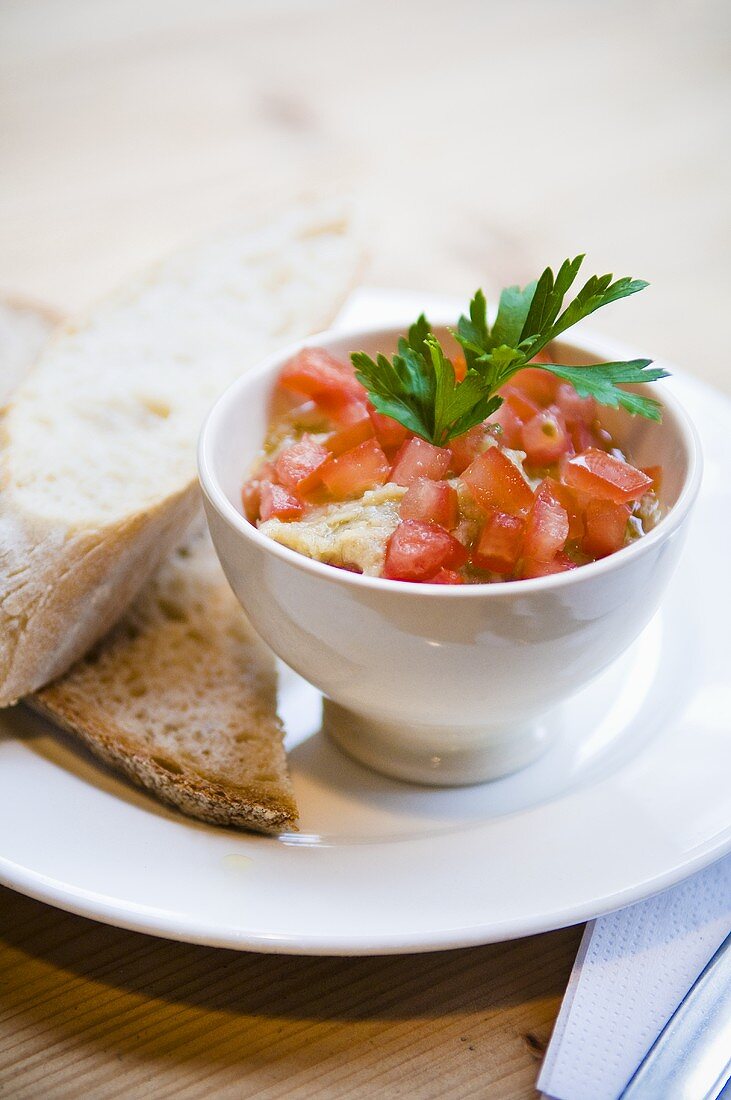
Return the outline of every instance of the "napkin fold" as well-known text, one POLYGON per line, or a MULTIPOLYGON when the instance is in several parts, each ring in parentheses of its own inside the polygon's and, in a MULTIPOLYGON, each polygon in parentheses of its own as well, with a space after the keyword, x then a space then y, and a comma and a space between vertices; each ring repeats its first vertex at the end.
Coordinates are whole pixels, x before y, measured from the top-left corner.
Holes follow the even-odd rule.
POLYGON ((731 929, 731 855, 658 895, 587 924, 536 1087, 553 1100, 617 1100, 667 1021, 731 929))

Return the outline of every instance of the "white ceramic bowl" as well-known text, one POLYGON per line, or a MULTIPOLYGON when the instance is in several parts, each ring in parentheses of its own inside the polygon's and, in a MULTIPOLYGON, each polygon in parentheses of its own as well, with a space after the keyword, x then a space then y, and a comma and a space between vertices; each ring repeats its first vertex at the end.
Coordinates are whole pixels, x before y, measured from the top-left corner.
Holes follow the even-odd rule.
MULTIPOLYGON (((602 409, 602 420, 639 465, 663 465, 662 499, 669 512, 649 534, 610 557, 565 573, 532 580, 455 587, 417 584, 365 577, 308 559, 260 534, 242 515, 239 495, 266 432, 269 395, 278 370, 302 344, 282 350, 233 384, 210 411, 199 442, 199 472, 211 535, 229 582, 257 631, 283 660, 325 694, 324 729, 353 757, 383 773, 424 784, 467 784, 498 777, 532 762, 561 727, 555 706, 594 677, 631 644, 655 612, 680 553, 688 519, 702 477, 698 438, 685 413, 660 385, 640 387, 663 401, 662 425, 612 409, 602 409)), ((344 358, 353 350, 391 352, 402 329, 372 329, 320 334, 305 342, 344 358)), ((562 362, 592 362, 606 357, 599 340, 583 346, 560 344, 562 362)))

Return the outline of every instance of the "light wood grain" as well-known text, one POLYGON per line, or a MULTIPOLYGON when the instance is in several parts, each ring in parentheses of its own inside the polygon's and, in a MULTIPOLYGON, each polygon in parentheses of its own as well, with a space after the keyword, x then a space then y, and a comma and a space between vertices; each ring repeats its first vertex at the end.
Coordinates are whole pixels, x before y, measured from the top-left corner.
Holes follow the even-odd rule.
POLYGON ((0 284, 75 310, 163 251, 201 232, 256 210, 264 199, 335 185, 352 188, 372 226, 372 282, 465 292, 480 280, 492 293, 505 281, 530 278, 547 263, 586 250, 593 266, 650 278, 652 291, 601 315, 601 327, 730 387, 724 344, 713 338, 729 303, 729 68, 727 51, 731 6, 723 0, 680 0, 670 8, 658 2, 529 0, 516 4, 486 0, 330 0, 158 0, 150 4, 109 0, 5 0, 0 9, 0 126, 2 134, 0 284))
POLYGON ((571 929, 503 945, 419 956, 366 959, 328 959, 261 956, 171 943, 98 925, 0 889, 0 1095, 16 1097, 228 1097, 235 1098, 376 1097, 492 1097, 513 1100, 531 1095, 539 1056, 547 1041, 581 932, 571 929))
MULTIPOLYGON (((728 257, 731 166, 727 136, 730 80, 727 51, 731 7, 723 0, 648 2, 433 0, 155 0, 5 0, 0 6, 0 287, 76 311, 167 249, 231 220, 254 217, 263 202, 333 186, 352 190, 371 225, 371 283, 463 292, 531 277, 548 261, 586 250, 592 267, 649 277, 652 290, 602 315, 598 326, 731 390, 725 344, 717 340, 731 297, 728 257)), ((548 1038, 579 938, 578 928, 506 945, 410 958, 331 960, 260 957, 179 945, 103 927, 0 890, 0 1096, 35 1097, 487 1097, 491 1100, 531 1098, 541 1049, 548 1038)))

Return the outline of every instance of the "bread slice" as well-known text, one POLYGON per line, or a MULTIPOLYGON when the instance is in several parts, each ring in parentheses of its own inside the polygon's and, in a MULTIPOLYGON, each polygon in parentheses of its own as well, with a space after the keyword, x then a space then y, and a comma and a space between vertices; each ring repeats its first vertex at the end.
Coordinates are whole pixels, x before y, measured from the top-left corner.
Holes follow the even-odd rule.
POLYGON ((253 232, 229 234, 167 261, 124 293, 101 304, 82 325, 65 327, 15 394, 0 426, 0 705, 8 705, 63 673, 112 627, 160 563, 167 557, 199 510, 199 492, 195 477, 195 444, 204 413, 225 386, 265 354, 328 323, 352 285, 360 260, 344 212, 330 204, 299 208, 253 232))
POLYGON ((30 699, 34 707, 79 737, 93 753, 169 804, 203 821, 240 826, 267 833, 296 827, 297 811, 282 742, 282 727, 276 715, 274 656, 254 633, 224 577, 207 534, 202 531, 174 553, 145 586, 121 622, 89 655, 61 678, 30 699))
MULTIPOLYGON (((246 827, 266 832, 296 828, 297 812, 282 745, 282 729, 275 710, 275 668, 273 656, 253 634, 224 577, 208 537, 199 529, 188 545, 178 549, 145 586, 120 625, 99 646, 98 651, 28 702, 48 717, 80 738, 92 752, 168 803, 203 820, 246 827)), ((0 299, 0 400, 6 399, 27 373, 58 320, 50 310, 14 300, 0 299)))
POLYGON ((6 403, 11 393, 20 383, 39 355, 50 334, 61 319, 48 307, 13 297, 3 296, 0 300, 0 408, 6 403))

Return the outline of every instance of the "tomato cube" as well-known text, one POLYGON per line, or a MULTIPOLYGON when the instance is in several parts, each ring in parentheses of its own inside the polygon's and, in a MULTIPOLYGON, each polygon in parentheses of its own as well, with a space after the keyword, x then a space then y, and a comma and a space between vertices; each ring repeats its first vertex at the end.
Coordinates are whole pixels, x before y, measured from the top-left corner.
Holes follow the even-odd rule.
MULTIPOLYGON (((500 440, 507 448, 516 449, 522 447, 522 432, 523 422, 509 403, 503 402, 496 412, 492 414, 488 421, 489 425, 496 425, 500 430, 500 440)), ((461 437, 451 443, 452 449, 455 450, 455 445, 460 442, 461 437)))
POLYGON ((573 540, 579 540, 583 537, 585 530, 585 510, 590 498, 576 490, 572 489, 551 477, 546 477, 543 482, 549 489, 552 495, 562 506, 567 512, 569 523, 569 532, 568 539, 573 540))
POLYGON ((355 400, 334 396, 322 396, 318 402, 318 407, 331 421, 339 426, 349 426, 359 421, 369 411, 364 400, 355 400))
MULTIPOLYGON (((550 373, 537 367, 527 367, 518 372, 512 384, 525 395, 540 406, 547 406, 555 401, 559 384, 559 379, 550 373)), ((546 358, 544 361, 551 361, 546 358)), ((537 356, 535 361, 539 361, 537 356)))
POLYGON ((497 447, 492 447, 480 454, 460 476, 475 500, 486 511, 494 509, 513 514, 529 510, 533 503, 533 493, 520 471, 508 457, 497 447))
POLYGON ((467 371, 466 359, 463 354, 456 354, 452 359, 452 363, 456 381, 461 382, 465 378, 467 371))
POLYGON ((436 523, 448 530, 452 530, 457 526, 459 518, 457 491, 447 481, 433 481, 428 478, 421 477, 411 484, 401 501, 400 514, 403 519, 410 519, 436 523))
POLYGON ((588 449, 594 445, 596 441, 594 434, 591 427, 581 421, 576 421, 567 426, 571 439, 573 451, 578 454, 588 449))
POLYGON ((642 472, 652 480, 652 489, 657 493, 659 493, 661 489, 663 468, 659 465, 642 468, 642 472))
POLYGON ((334 455, 339 455, 355 447, 373 436, 374 432, 372 421, 367 411, 363 406, 362 415, 352 423, 345 425, 327 437, 324 443, 326 450, 334 455))
POLYGON ((544 466, 552 464, 571 449, 571 440, 560 413, 551 409, 545 409, 540 411, 523 426, 521 436, 523 449, 530 464, 544 466))
POLYGON ((324 400, 349 401, 366 401, 366 390, 357 379, 351 366, 337 359, 322 348, 304 348, 285 365, 279 376, 279 384, 286 388, 308 396, 320 403, 324 400))
POLYGON ((465 583, 463 577, 457 572, 451 569, 441 568, 434 576, 428 577, 425 583, 453 585, 465 583))
POLYGON ((303 507, 300 501, 284 487, 268 481, 262 481, 260 489, 260 517, 263 522, 271 518, 277 518, 281 520, 290 520, 299 518, 302 514, 303 507))
POLYGON ((449 448, 437 447, 415 435, 402 445, 396 455, 390 479, 397 484, 409 487, 418 477, 425 477, 435 480, 442 479, 447 472, 452 456, 449 448))
POLYGON ((525 579, 543 577, 567 571, 576 568, 576 564, 565 553, 561 552, 548 562, 528 558, 524 559, 521 570, 521 576, 525 579))
POLYGON ((459 541, 438 525, 412 520, 404 520, 397 527, 387 543, 383 577, 408 581, 424 581, 433 576, 442 568, 456 570, 467 560, 467 552, 459 541))
POLYGON ((408 429, 394 419, 371 408, 369 413, 376 437, 383 448, 389 449, 399 447, 404 443, 409 434, 408 429))
POLYGON ((497 511, 488 518, 472 555, 473 563, 479 568, 506 575, 513 572, 521 555, 525 523, 520 517, 497 511))
POLYGON ((540 410, 540 406, 519 388, 516 386, 505 386, 501 392, 505 402, 521 421, 525 422, 533 418, 540 410))
POLYGON ((556 397, 556 403, 563 414, 568 425, 580 423, 590 425, 596 417, 596 401, 591 397, 582 398, 570 383, 563 382, 558 387, 556 397))
POLYGON ((525 557, 549 563, 565 545, 569 532, 569 521, 567 511, 554 496, 549 485, 544 480, 537 490, 534 502, 526 522, 524 549, 525 557))
POLYGON ((276 477, 273 463, 267 461, 258 470, 254 476, 244 483, 241 495, 243 511, 246 517, 251 523, 255 523, 260 516, 261 488, 263 481, 273 481, 276 477))
POLYGON ((652 479, 642 472, 624 461, 597 448, 590 448, 568 460, 563 469, 563 480, 568 485, 581 490, 595 497, 621 503, 628 503, 638 499, 652 487, 652 479))
POLYGON ((368 490, 385 483, 389 476, 390 464, 382 449, 375 439, 371 438, 338 456, 331 457, 319 470, 320 479, 335 499, 341 500, 353 496, 357 496, 368 490))
POLYGON ((275 470, 277 479, 282 486, 294 492, 308 491, 315 482, 312 475, 321 467, 328 457, 328 452, 323 445, 305 436, 303 438, 280 453, 275 463, 275 470))
MULTIPOLYGON (((452 454, 450 469, 457 474, 462 473, 478 455, 484 451, 488 445, 488 440, 493 438, 489 428, 482 424, 478 424, 462 435, 450 441, 449 448, 452 454)), ((497 419, 490 418, 487 424, 498 423, 497 419)), ((501 409, 493 417, 498 418, 501 409)))
POLYGON ((607 500, 598 499, 590 501, 587 507, 585 520, 586 528, 581 547, 587 555, 596 559, 604 557, 617 551, 624 545, 630 508, 626 505, 607 500))
POLYGON ((260 499, 261 485, 259 481, 254 478, 244 483, 241 493, 241 499, 243 511, 245 516, 251 523, 255 523, 259 517, 260 511, 260 499))

